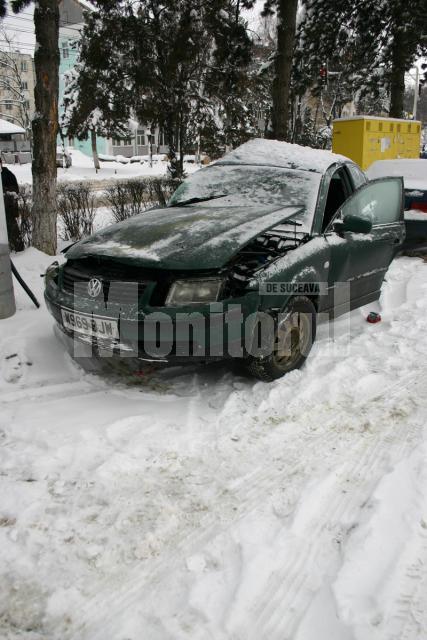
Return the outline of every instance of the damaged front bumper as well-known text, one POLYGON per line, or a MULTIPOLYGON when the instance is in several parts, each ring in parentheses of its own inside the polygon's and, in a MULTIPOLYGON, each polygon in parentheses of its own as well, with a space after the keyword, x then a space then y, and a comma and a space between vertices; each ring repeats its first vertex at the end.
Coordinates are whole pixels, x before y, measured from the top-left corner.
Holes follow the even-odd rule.
POLYGON ((62 290, 58 287, 47 287, 45 293, 46 304, 58 327, 67 340, 72 342, 74 355, 132 358, 154 362, 186 362, 190 360, 205 361, 245 357, 246 345, 251 339, 259 302, 258 292, 252 291, 241 297, 205 305, 189 306, 178 308, 140 306, 136 305, 109 304, 107 309, 103 302, 80 298, 62 290), (95 320, 117 323, 117 335, 95 335, 64 324, 64 311, 76 318, 85 319, 85 325, 95 320))

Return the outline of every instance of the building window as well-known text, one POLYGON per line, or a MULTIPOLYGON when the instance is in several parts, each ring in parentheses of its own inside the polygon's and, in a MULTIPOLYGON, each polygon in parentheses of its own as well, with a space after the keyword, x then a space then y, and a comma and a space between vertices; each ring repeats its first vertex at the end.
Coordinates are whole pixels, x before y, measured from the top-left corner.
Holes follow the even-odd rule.
POLYGON ((20 68, 21 68, 21 72, 27 72, 28 68, 27 66, 27 62, 25 61, 21 61, 20 68))
POLYGON ((69 57, 69 51, 68 44, 64 43, 62 46, 62 55, 63 59, 68 59, 69 57))
POLYGON ((145 133, 141 131, 139 131, 137 135, 137 145, 140 146, 144 146, 145 144, 145 133))
POLYGON ((68 140, 68 145, 72 147, 74 146, 74 137, 70 137, 69 135, 68 140))
POLYGON ((133 144, 133 140, 132 138, 114 139, 113 137, 113 146, 119 147, 122 146, 132 146, 133 144))
POLYGON ((28 82, 26 81, 22 81, 22 89, 24 90, 28 90, 28 82))
POLYGON ((6 110, 11 111, 12 109, 12 101, 10 100, 5 100, 5 106, 6 110))
POLYGON ((30 109, 30 103, 27 99, 26 101, 25 99, 24 104, 25 109, 28 109, 26 110, 30 109))

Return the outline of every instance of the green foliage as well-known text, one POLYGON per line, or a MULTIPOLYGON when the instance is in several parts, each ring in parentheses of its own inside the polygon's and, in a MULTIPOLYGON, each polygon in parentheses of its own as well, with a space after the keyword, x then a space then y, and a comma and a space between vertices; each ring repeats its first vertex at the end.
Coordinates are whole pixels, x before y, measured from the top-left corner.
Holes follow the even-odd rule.
MULTIPOLYGON (((95 0, 96 9, 83 31, 82 44, 79 55, 81 80, 75 80, 78 90, 78 108, 73 109, 74 118, 70 120, 71 130, 86 129, 93 112, 102 114, 101 122, 109 119, 104 114, 113 116, 108 122, 121 123, 126 111, 125 104, 131 105, 136 118, 141 122, 159 126, 164 134, 169 147, 170 175, 174 177, 182 175, 182 158, 185 153, 194 149, 199 135, 202 143, 207 136, 207 146, 239 143, 254 134, 254 115, 248 106, 250 87, 247 71, 251 62, 252 42, 241 13, 242 9, 253 5, 253 0, 161 0, 125 0, 119 3, 95 0), (98 67, 106 66, 105 78, 97 76, 98 67), (94 88, 99 85, 104 88, 98 91, 94 88)), ((71 100, 76 96, 71 87, 69 93, 71 100)))
POLYGON ((304 0, 302 18, 300 22, 293 74, 295 91, 300 95, 306 90, 314 88, 314 93, 320 92, 319 71, 321 66, 327 62, 329 73, 329 90, 336 93, 336 106, 356 97, 361 107, 365 102, 372 108, 375 104, 380 108, 384 107, 384 93, 391 93, 392 97, 400 94, 403 99, 405 71, 410 69, 416 59, 427 53, 427 38, 422 35, 427 33, 427 13, 424 0, 414 0, 409 3, 403 0, 367 0, 355 3, 349 0, 338 3, 334 0, 304 0))
POLYGON ((101 136, 109 137, 126 135, 128 131, 128 122, 132 100, 132 95, 123 72, 118 43, 115 39, 113 19, 117 19, 121 16, 115 12, 109 12, 109 20, 103 21, 98 11, 86 12, 86 19, 82 37, 78 44, 78 63, 65 75, 66 84, 63 101, 64 112, 60 120, 61 128, 66 135, 80 139, 87 139, 91 131, 101 136))

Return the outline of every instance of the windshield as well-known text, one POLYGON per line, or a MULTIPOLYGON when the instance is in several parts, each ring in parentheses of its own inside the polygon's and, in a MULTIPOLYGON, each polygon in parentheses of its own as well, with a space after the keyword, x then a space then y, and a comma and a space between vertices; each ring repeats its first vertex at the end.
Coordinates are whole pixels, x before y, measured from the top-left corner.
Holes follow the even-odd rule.
POLYGON ((203 202, 203 206, 215 208, 222 207, 260 206, 276 209, 282 207, 297 206, 302 208, 302 212, 297 215, 299 219, 306 227, 311 223, 317 199, 318 191, 321 178, 321 174, 307 171, 262 166, 232 165, 215 165, 199 170, 181 184, 170 200, 168 206, 197 206, 197 202, 203 202))

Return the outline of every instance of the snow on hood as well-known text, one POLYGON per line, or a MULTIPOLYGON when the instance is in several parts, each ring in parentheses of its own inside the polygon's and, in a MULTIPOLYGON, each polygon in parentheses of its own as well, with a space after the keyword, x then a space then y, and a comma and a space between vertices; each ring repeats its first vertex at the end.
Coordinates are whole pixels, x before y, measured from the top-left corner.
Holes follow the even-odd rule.
POLYGON ((221 267, 243 246, 260 233, 288 219, 298 215, 301 208, 294 206, 276 208, 272 206, 262 208, 245 206, 224 209, 218 208, 213 212, 209 209, 198 207, 160 209, 149 211, 107 228, 72 246, 66 253, 67 260, 98 256, 126 261, 139 261, 145 266, 151 266, 169 269, 208 269, 221 267))
POLYGON ((280 141, 257 138, 249 141, 227 154, 220 160, 214 163, 218 165, 235 164, 246 164, 266 166, 286 167, 311 171, 322 173, 332 164, 349 160, 344 156, 336 154, 329 151, 321 150, 280 141))

